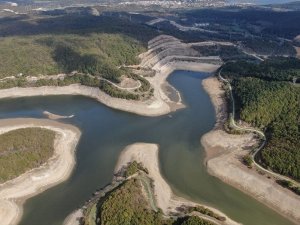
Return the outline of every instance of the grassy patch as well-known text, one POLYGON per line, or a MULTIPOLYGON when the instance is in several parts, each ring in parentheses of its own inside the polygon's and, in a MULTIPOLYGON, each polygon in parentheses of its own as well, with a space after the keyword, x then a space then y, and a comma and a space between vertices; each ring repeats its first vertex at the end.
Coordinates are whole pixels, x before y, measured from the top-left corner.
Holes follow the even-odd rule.
POLYGON ((134 161, 130 163, 126 169, 125 173, 125 177, 127 178, 131 176, 132 175, 133 175, 139 171, 144 171, 147 175, 148 173, 147 167, 146 169, 141 163, 136 163, 138 162, 134 161))
POLYGON ((206 215, 210 217, 214 218, 220 221, 225 221, 226 219, 226 218, 214 212, 208 208, 207 208, 203 206, 196 206, 194 207, 189 207, 186 209, 186 213, 198 212, 204 215, 206 215))
POLYGON ((300 187, 294 184, 293 182, 285 180, 277 180, 276 182, 282 186, 294 192, 295 194, 300 195, 300 187))
POLYGON ((244 156, 243 157, 243 162, 248 168, 252 168, 253 162, 253 160, 249 154, 248 154, 244 156))

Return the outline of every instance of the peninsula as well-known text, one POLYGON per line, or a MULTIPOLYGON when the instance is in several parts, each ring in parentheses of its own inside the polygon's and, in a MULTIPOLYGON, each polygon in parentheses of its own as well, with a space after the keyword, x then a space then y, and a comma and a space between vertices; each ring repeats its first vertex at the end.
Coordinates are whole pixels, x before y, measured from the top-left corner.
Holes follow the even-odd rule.
MULTIPOLYGON (((0 212, 1 224, 5 225, 16 224, 21 220, 23 203, 29 198, 39 193, 64 181, 70 176, 75 164, 75 149, 79 140, 81 132, 76 127, 49 120, 41 119, 30 119, 24 118, 20 119, 5 119, 0 121, 0 139, 5 135, 10 135, 11 144, 15 146, 18 141, 21 145, 20 149, 16 149, 12 152, 6 136, 5 141, 1 142, 1 145, 7 146, 8 149, 1 154, 1 160, 8 164, 8 158, 14 162, 14 170, 9 168, 9 164, 0 171, 6 175, 13 174, 5 180, 1 180, 0 188, 0 212), (32 145, 27 146, 28 142, 33 142, 37 144, 44 144, 39 151, 32 145), (43 152, 47 150, 46 145, 52 150, 45 154, 43 152), (24 167, 25 158, 27 161, 27 165, 32 165, 31 167, 24 167), (9 171, 16 171, 17 169, 21 170, 16 175, 9 171), (37 157, 44 154, 43 159, 37 157), (49 143, 45 140, 49 138, 49 143), (16 160, 17 157, 21 160, 16 160), (18 137, 19 134, 22 138, 18 137), (21 134, 25 132, 27 134, 21 134), (35 165, 39 165, 37 168, 35 165), (18 138, 18 140, 13 139, 18 138)), ((1 175, 1 179, 5 176, 1 175)), ((1 166, 4 166, 1 162, 1 166)))
POLYGON ((173 224, 188 224, 219 225, 235 225, 239 224, 233 221, 218 210, 192 202, 174 195, 170 187, 162 176, 159 169, 158 154, 158 147, 156 144, 142 143, 136 143, 126 147, 121 154, 115 169, 115 175, 111 184, 96 192, 91 200, 83 207, 70 215, 65 221, 65 225, 78 225, 82 224, 86 225, 101 224, 117 224, 130 222, 135 225, 137 220, 144 224, 173 224))

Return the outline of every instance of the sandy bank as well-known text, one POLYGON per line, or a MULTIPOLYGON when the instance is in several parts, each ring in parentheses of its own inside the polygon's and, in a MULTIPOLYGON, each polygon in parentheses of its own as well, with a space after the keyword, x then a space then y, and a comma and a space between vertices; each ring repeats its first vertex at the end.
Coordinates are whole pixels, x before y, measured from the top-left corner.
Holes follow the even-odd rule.
MULTIPOLYGON (((137 144, 130 145, 125 148, 121 154, 115 169, 115 172, 119 171, 122 167, 128 164, 129 162, 136 161, 141 163, 148 169, 150 178, 154 180, 154 193, 156 198, 157 206, 162 209, 162 210, 165 215, 169 215, 173 212, 176 212, 176 208, 183 205, 192 206, 200 205, 174 195, 169 185, 161 175, 159 167, 158 154, 158 145, 154 144, 142 143, 135 143, 137 144)), ((204 216, 205 219, 208 219, 218 224, 238 224, 219 211, 215 209, 205 206, 213 211, 218 214, 226 217, 226 221, 222 222, 209 217, 204 216)))
POLYGON ((81 134, 78 128, 71 125, 64 124, 49 120, 43 119, 8 119, 4 120, 0 120, 0 134, 17 129, 31 127, 39 127, 55 131, 57 135, 54 142, 55 151, 53 156, 49 159, 47 163, 38 168, 33 169, 14 179, 6 182, 0 185, 0 217, 1 225, 10 225, 17 224, 22 216, 22 207, 25 200, 65 180, 70 176, 75 164, 75 160, 74 153, 81 134))
POLYGON ((54 120, 61 119, 72 118, 75 116, 73 115, 65 116, 56 114, 46 111, 45 111, 42 113, 50 119, 54 120))
POLYGON ((138 114, 142 115, 151 116, 155 116, 165 114, 171 111, 170 110, 167 104, 163 104, 162 100, 155 100, 147 102, 143 102, 116 98, 111 97, 103 92, 98 88, 89 87, 78 84, 75 84, 67 86, 60 87, 48 86, 41 87, 21 88, 17 87, 13 88, 0 90, 0 99, 3 98, 29 97, 34 96, 62 95, 80 95, 92 98, 100 102, 109 107, 138 114))
POLYGON ((83 211, 80 209, 77 210, 72 213, 64 220, 63 225, 80 225, 80 221, 79 220, 82 216, 83 218, 83 211))
POLYGON ((221 83, 214 77, 203 80, 203 86, 210 96, 215 107, 217 118, 217 125, 215 129, 204 135, 201 140, 207 154, 206 162, 209 173, 219 178, 225 182, 239 189, 255 198, 261 202, 272 208, 292 221, 298 224, 300 223, 300 212, 299 208, 300 204, 300 196, 299 196, 277 184, 273 179, 269 179, 265 176, 260 175, 255 169, 249 169, 244 165, 242 163, 242 157, 248 153, 256 143, 256 141, 252 134, 238 135, 231 135, 222 130, 222 124, 227 116, 224 107, 226 104, 224 97, 224 92, 221 88, 221 83))

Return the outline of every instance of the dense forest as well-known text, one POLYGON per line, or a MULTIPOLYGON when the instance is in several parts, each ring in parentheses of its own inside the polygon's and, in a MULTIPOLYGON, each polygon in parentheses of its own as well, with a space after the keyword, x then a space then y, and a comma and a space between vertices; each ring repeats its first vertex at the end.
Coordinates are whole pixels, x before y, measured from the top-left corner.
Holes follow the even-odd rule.
POLYGON ((0 19, 0 56, 3 60, 0 61, 0 79, 5 77, 16 76, 16 79, 7 79, 0 82, 0 89, 16 87, 62 86, 78 83, 84 85, 100 88, 104 92, 113 97, 136 100, 151 96, 153 91, 150 88, 150 83, 142 77, 133 74, 128 70, 124 69, 124 65, 133 65, 139 63, 138 54, 146 50, 147 41, 156 35, 156 31, 142 24, 124 18, 114 17, 103 15, 97 17, 89 15, 65 14, 43 16, 39 15, 18 16, 10 19, 0 19), (119 83, 123 75, 139 81, 142 84, 140 88, 134 92, 119 89, 108 82, 98 79, 102 77, 115 83, 119 83), (68 76, 64 79, 40 79, 36 82, 28 82, 25 77, 28 76, 51 75, 62 73, 70 74, 75 71, 76 76, 68 76), (94 79, 86 74, 96 77, 94 79))
POLYGON ((272 56, 281 55, 287 55, 294 56, 296 55, 296 51, 292 44, 289 42, 279 42, 274 40, 270 40, 267 38, 252 38, 242 42, 242 43, 246 48, 251 50, 258 54, 263 55, 274 55, 272 56))
POLYGON ((261 129, 265 130, 267 137, 267 144, 258 156, 259 162, 266 167, 281 174, 289 176, 300 181, 300 87, 296 84, 286 81, 291 80, 294 75, 299 77, 300 71, 300 60, 290 58, 284 59, 272 59, 262 63, 257 64, 242 62, 229 63, 224 66, 224 74, 232 80, 233 90, 237 105, 236 110, 241 119, 261 129))
POLYGON ((118 34, 109 34, 93 33, 85 36, 75 34, 51 35, 41 35, 22 37, 13 37, 1 38, 0 47, 0 55, 2 55, 3 60, 0 61, 0 77, 14 76, 21 73, 24 75, 37 75, 41 74, 46 75, 50 74, 67 73, 74 71, 96 75, 100 75, 112 81, 117 82, 122 74, 118 67, 124 64, 138 64, 137 55, 144 50, 142 44, 130 37, 118 34))
POLYGON ((189 10, 182 13, 190 19, 186 23, 200 23, 204 22, 214 24, 218 24, 227 25, 233 27, 239 25, 246 28, 251 34, 256 32, 260 35, 269 36, 274 35, 283 37, 288 38, 293 38, 299 34, 299 23, 296 22, 300 20, 300 14, 296 11, 277 11, 273 10, 268 11, 264 10, 249 8, 239 10, 213 9, 201 9, 189 10), (256 29, 258 26, 262 28, 257 32, 256 29))
POLYGON ((54 142, 55 134, 53 131, 41 128, 23 128, 21 129, 13 130, 6 133, 0 135, 0 183, 10 180, 22 174, 28 170, 32 169, 39 166, 44 163, 52 156, 54 149, 54 142))
POLYGON ((155 212, 151 209, 148 202, 145 198, 142 192, 142 187, 138 179, 133 178, 127 181, 111 193, 103 202, 100 207, 98 216, 100 225, 121 225, 119 224, 126 225, 185 225, 215 225, 214 223, 206 221, 196 216, 189 216, 177 219, 177 220, 172 219, 168 219, 163 215, 161 211, 155 212))
POLYGON ((273 57, 275 58, 268 59, 264 61, 257 64, 245 61, 231 62, 227 63, 225 67, 223 67, 222 74, 230 78, 249 77, 254 77, 270 81, 293 81, 294 78, 300 78, 300 59, 289 57, 291 58, 277 57, 273 57))
POLYGON ((22 15, 9 18, 0 18, 0 56, 2 60, 0 62, 0 78, 11 76, 15 76, 19 74, 35 76, 40 74, 45 75, 63 73, 68 73, 75 71, 102 76, 114 82, 118 82, 122 72, 118 68, 125 64, 126 65, 138 64, 138 54, 145 51, 147 46, 147 41, 156 35, 156 31, 142 24, 123 18, 102 15, 98 16, 74 14, 53 15, 22 15))
POLYGON ((101 206, 99 216, 100 220, 99 224, 104 225, 108 224, 113 225, 118 225, 122 224, 127 225, 141 225, 139 224, 152 225, 156 224, 159 225, 165 225, 172 224, 172 220, 165 220, 159 212, 156 213, 152 211, 147 200, 145 198, 142 192, 142 187, 140 183, 137 179, 131 179, 127 181, 116 190, 105 200, 101 206))

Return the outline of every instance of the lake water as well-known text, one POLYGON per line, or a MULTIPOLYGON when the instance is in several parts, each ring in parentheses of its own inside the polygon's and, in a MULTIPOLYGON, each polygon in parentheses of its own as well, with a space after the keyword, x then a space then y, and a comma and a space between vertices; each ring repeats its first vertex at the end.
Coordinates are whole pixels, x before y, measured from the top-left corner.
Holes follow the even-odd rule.
POLYGON ((88 199, 95 190, 102 187, 110 182, 113 176, 113 170, 119 155, 126 145, 136 142, 145 142, 158 143, 160 147, 160 162, 163 175, 171 185, 174 191, 178 194, 198 202, 218 208, 233 219, 246 225, 291 225, 292 223, 252 198, 214 178, 207 173, 203 161, 205 156, 203 148, 200 143, 200 137, 213 128, 215 121, 215 115, 213 107, 208 96, 201 86, 201 80, 209 74, 181 71, 175 71, 168 81, 181 92, 183 99, 188 107, 168 115, 153 118, 140 116, 111 109, 91 99, 77 96, 36 97, 0 100, 0 118, 25 117, 32 117, 41 118, 44 110, 63 115, 76 114, 72 119, 61 120, 62 122, 71 123, 79 127, 82 131, 82 136, 76 152, 77 165, 70 179, 63 183, 58 185, 27 201, 25 205, 24 215, 20 225, 61 225, 66 216, 88 199))

